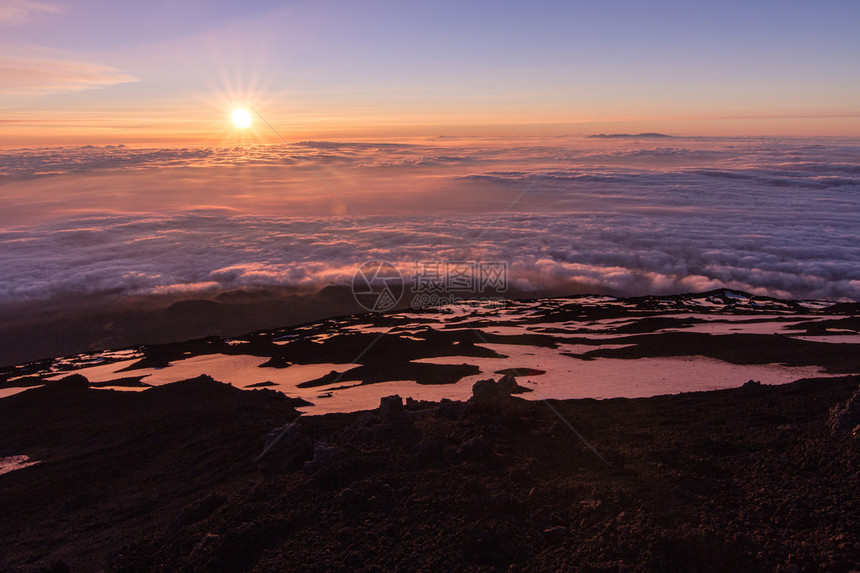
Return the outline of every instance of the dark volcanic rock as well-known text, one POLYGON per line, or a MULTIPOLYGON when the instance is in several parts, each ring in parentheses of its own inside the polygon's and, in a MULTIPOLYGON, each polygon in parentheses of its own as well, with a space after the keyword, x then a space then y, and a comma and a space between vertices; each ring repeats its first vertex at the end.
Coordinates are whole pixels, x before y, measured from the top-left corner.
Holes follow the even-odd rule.
POLYGON ((468 457, 479 456, 487 454, 490 452, 491 448, 489 441, 483 436, 476 436, 467 440, 460 448, 460 453, 464 456, 468 457))
POLYGON ((570 534, 567 528, 563 526, 556 526, 547 529, 543 531, 543 536, 548 542, 553 543, 558 543, 564 540, 570 534))
POLYGON ((854 440, 832 439, 826 424, 833 404, 852 405, 859 380, 856 376, 629 400, 554 400, 551 405, 512 398, 495 383, 481 385, 503 413, 515 409, 517 419, 483 415, 475 403, 412 404, 401 424, 399 400, 371 412, 304 416, 290 426, 298 413, 276 392, 244 391, 203 378, 136 394, 47 386, 0 400, 0 456, 25 454, 41 463, 0 476, 0 571, 38 571, 60 561, 71 571, 459 570, 478 571, 850 571, 860 559, 860 545, 856 536, 858 447, 854 440), (264 471, 283 468, 286 451, 298 445, 304 452, 299 458, 323 466, 308 472, 264 471), (559 418, 568 422, 615 465, 605 466, 559 418), (260 463, 253 463, 265 444, 271 447, 260 463))
POLYGON ((328 446, 317 442, 314 447, 313 461, 317 467, 324 467, 329 465, 341 457, 342 453, 340 449, 334 446, 328 446))
POLYGON ((346 507, 351 507, 356 505, 361 499, 361 494, 350 488, 346 488, 337 494, 337 501, 342 505, 346 507))
POLYGON ((496 383, 500 391, 511 395, 533 391, 530 389, 522 386, 517 383, 516 378, 512 375, 505 375, 496 383))
POLYGON ((58 381, 51 384, 61 385, 67 392, 79 392, 89 388, 90 384, 87 378, 80 374, 71 374, 73 375, 65 376, 58 381))
POLYGON ((259 365, 260 368, 270 368, 283 369, 293 365, 286 357, 279 355, 273 356, 267 361, 259 365))
POLYGON ((510 393, 499 387, 493 379, 476 380, 472 388, 472 396, 469 400, 478 403, 487 403, 501 399, 510 396, 510 393))
POLYGON ((267 464, 275 468, 291 471, 300 468, 307 461, 314 457, 314 444, 305 434, 300 425, 295 422, 282 427, 273 429, 266 436, 263 451, 259 457, 267 464))
POLYGON ((265 381, 263 382, 255 383, 246 385, 243 387, 248 388, 260 388, 276 386, 278 385, 271 381, 265 381))
POLYGON ((407 421, 407 415, 403 405, 402 399, 398 394, 381 398, 379 409, 380 416, 383 422, 387 423, 396 424, 407 421))
POLYGON ((849 400, 842 404, 840 404, 831 409, 828 424, 834 434, 851 435, 860 439, 860 389, 858 389, 849 400))
POLYGON ((481 380, 474 383, 472 390, 472 396, 468 402, 477 405, 498 405, 507 400, 513 394, 532 391, 530 389, 520 386, 512 375, 505 375, 497 382, 491 379, 481 380))
POLYGON ((532 376, 543 375, 547 371, 538 369, 531 368, 525 367, 527 368, 508 368, 496 371, 495 374, 509 375, 515 377, 532 376))
POLYGON ((453 401, 444 397, 434 409, 435 414, 441 417, 451 419, 455 419, 460 417, 464 410, 464 404, 461 402, 453 401))
POLYGON ((123 377, 103 382, 91 383, 88 385, 93 388, 110 387, 141 388, 148 388, 152 386, 144 382, 142 376, 133 376, 129 377, 123 377))
POLYGON ((220 492, 214 491, 206 496, 196 501, 183 509, 171 526, 171 531, 175 532, 181 528, 199 521, 209 516, 227 501, 227 496, 220 492))
POLYGON ((415 445, 415 452, 420 459, 429 460, 434 460, 439 458, 443 451, 443 446, 435 439, 431 437, 425 437, 415 445))

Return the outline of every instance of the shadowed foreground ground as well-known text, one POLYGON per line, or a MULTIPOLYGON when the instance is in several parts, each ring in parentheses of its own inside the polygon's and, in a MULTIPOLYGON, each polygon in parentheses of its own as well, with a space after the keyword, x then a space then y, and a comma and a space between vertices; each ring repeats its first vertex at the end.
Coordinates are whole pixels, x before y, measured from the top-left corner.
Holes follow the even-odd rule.
POLYGON ((720 571, 732 570, 851 571, 860 559, 855 517, 860 513, 860 447, 850 435, 831 435, 827 414, 856 391, 860 376, 768 386, 750 384, 739 389, 638 399, 556 401, 550 404, 588 438, 608 463, 589 450, 546 404, 497 395, 491 385, 468 403, 409 403, 403 409, 395 399, 376 411, 300 418, 283 432, 268 432, 295 419, 294 403, 271 391, 242 391, 201 377, 136 394, 89 389, 83 380, 51 385, 0 400, 0 457, 24 454, 43 463, 0 476, 0 570, 115 571, 451 570, 720 571), (258 462, 268 437, 282 436, 258 462))

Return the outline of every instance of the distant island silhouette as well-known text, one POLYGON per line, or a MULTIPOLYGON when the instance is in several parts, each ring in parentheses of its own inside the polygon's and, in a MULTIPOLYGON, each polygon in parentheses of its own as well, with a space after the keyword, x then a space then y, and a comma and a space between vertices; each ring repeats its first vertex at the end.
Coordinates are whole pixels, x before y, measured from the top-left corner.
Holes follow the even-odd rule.
POLYGON ((674 138, 675 136, 665 134, 648 132, 650 133, 626 134, 621 133, 617 134, 597 134, 588 136, 588 138, 594 138, 605 139, 610 138, 614 139, 629 138, 674 138))

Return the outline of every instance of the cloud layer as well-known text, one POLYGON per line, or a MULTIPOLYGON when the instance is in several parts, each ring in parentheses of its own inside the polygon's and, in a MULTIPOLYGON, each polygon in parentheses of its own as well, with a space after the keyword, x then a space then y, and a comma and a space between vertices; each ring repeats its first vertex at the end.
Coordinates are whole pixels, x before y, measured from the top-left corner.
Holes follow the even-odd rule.
POLYGON ((306 142, 289 146, 220 149, 144 150, 113 148, 25 150, 0 154, 0 172, 6 173, 0 251, 4 280, 0 288, 0 305, 67 294, 121 295, 224 290, 256 285, 321 285, 349 282, 360 263, 377 258, 394 262, 408 277, 414 261, 506 260, 513 285, 523 290, 589 290, 631 295, 703 290, 725 286, 773 296, 860 300, 860 147, 856 143, 779 140, 681 140, 600 144, 555 140, 509 142, 431 142, 419 145, 306 142), (354 207, 331 214, 340 194, 354 207), (306 160, 329 181, 336 195, 307 168, 306 160))

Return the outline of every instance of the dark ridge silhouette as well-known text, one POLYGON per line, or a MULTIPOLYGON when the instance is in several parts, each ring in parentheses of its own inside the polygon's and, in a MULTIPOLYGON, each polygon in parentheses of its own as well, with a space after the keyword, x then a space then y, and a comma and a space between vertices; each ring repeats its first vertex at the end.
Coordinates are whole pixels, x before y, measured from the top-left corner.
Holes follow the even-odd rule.
POLYGON ((649 139, 664 138, 673 138, 677 136, 651 132, 645 132, 647 133, 631 134, 626 134, 622 133, 614 134, 598 134, 587 136, 591 139, 616 139, 645 138, 649 139))

